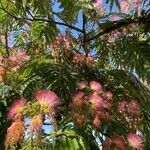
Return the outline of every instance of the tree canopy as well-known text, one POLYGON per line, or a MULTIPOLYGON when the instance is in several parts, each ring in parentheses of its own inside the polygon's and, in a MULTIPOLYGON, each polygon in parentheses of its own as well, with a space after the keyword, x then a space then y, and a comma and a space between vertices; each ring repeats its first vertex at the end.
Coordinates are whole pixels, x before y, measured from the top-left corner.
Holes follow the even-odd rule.
POLYGON ((41 0, 1 0, 0 3, 0 149, 11 150, 131 150, 150 150, 150 91, 149 87, 150 81, 150 4, 149 0, 41 0))

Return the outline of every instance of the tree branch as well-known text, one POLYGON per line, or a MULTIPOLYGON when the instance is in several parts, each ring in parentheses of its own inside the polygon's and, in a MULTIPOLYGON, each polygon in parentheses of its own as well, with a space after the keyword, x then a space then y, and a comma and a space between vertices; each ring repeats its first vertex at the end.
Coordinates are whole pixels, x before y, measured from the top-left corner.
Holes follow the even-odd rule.
POLYGON ((96 39, 97 38, 103 35, 111 32, 121 27, 124 27, 130 24, 137 23, 144 23, 142 24, 146 23, 150 23, 150 18, 142 17, 141 17, 137 19, 127 19, 119 21, 120 22, 117 21, 111 22, 115 25, 111 27, 109 27, 101 31, 94 36, 86 40, 86 42, 89 42, 96 39))
POLYGON ((88 52, 87 46, 86 39, 87 41, 86 37, 87 39, 86 34, 86 19, 87 19, 85 15, 83 13, 83 22, 82 26, 83 34, 83 41, 82 42, 84 43, 82 43, 84 51, 86 56, 88 56, 89 50, 88 52))
POLYGON ((8 32, 6 30, 5 35, 5 42, 6 52, 9 57, 9 53, 8 40, 8 32))
POLYGON ((56 21, 47 19, 39 18, 31 17, 33 18, 22 17, 18 17, 12 14, 3 7, 1 3, 1 9, 10 16, 16 20, 21 20, 36 21, 51 22, 55 23, 55 24, 64 26, 74 30, 78 32, 84 33, 83 32, 83 30, 79 28, 73 26, 66 23, 56 21))

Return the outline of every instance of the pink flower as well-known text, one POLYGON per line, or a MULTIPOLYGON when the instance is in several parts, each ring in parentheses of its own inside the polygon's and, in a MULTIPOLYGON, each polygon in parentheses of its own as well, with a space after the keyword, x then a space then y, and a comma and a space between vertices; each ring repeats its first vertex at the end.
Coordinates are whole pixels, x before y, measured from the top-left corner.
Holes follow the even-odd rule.
POLYGON ((129 8, 129 3, 124 0, 123 0, 120 5, 121 9, 121 11, 123 11, 127 12, 129 8))
POLYGON ((87 83, 83 81, 82 80, 79 84, 79 90, 81 90, 87 87, 87 83))
POLYGON ((86 93, 80 92, 79 92, 75 94, 73 98, 73 105, 77 106, 78 107, 82 107, 83 105, 83 98, 85 94, 86 93))
POLYGON ((140 113, 140 107, 139 103, 135 102, 137 101, 132 100, 132 101, 128 103, 128 108, 127 109, 129 114, 135 115, 139 115, 140 113))
POLYGON ((106 139, 103 145, 104 149, 107 150, 126 150, 126 145, 125 140, 123 136, 117 136, 111 139, 106 137, 106 139))
POLYGON ((90 97, 89 95, 89 100, 91 103, 93 108, 99 110, 104 109, 105 108, 105 104, 104 100, 101 96, 97 95, 91 95, 90 97))
POLYGON ((11 67, 13 65, 19 65, 20 63, 17 56, 13 55, 10 55, 8 58, 8 59, 10 62, 11 67))
POLYGON ((40 90, 36 92, 35 95, 35 99, 42 105, 44 105, 50 107, 54 107, 60 104, 60 100, 58 96, 53 92, 49 90, 40 90))
POLYGON ((22 50, 17 52, 17 56, 20 61, 29 61, 30 60, 30 56, 26 55, 25 51, 22 50))
POLYGON ((128 141, 130 146, 137 149, 138 150, 143 150, 144 145, 144 141, 142 136, 132 133, 129 133, 127 137, 128 141))
POLYGON ((127 107, 126 109, 127 105, 127 102, 126 101, 122 101, 118 103, 118 111, 121 112, 126 112, 126 111, 127 107))
POLYGON ((9 109, 8 114, 8 119, 13 121, 18 120, 22 120, 23 118, 22 111, 27 101, 26 99, 22 98, 20 99, 18 99, 13 102, 9 109))
POLYGON ((93 6, 95 9, 99 8, 102 4, 102 0, 95 0, 95 2, 93 2, 93 6))
POLYGON ((96 115, 93 121, 93 125, 97 128, 100 126, 101 122, 97 116, 96 115))
POLYGON ((97 92, 101 90, 102 88, 101 84, 99 82, 95 81, 90 81, 89 85, 91 89, 97 92))
POLYGON ((18 51, 17 54, 18 57, 21 57, 26 55, 25 51, 21 50, 22 51, 18 51))
POLYGON ((6 148, 6 150, 9 146, 13 146, 16 145, 19 141, 23 139, 25 128, 24 127, 24 123, 21 121, 16 121, 12 123, 12 125, 7 129, 6 144, 5 142, 6 148))
POLYGON ((29 127, 30 132, 33 134, 33 133, 38 134, 41 132, 43 123, 43 117, 40 113, 39 115, 35 116, 32 120, 29 127))
POLYGON ((111 99, 113 98, 113 94, 109 91, 105 92, 105 94, 106 98, 110 100, 111 99))
POLYGON ((113 140, 113 142, 117 148, 119 148, 121 150, 126 150, 126 145, 125 140, 123 136, 116 136, 113 140))

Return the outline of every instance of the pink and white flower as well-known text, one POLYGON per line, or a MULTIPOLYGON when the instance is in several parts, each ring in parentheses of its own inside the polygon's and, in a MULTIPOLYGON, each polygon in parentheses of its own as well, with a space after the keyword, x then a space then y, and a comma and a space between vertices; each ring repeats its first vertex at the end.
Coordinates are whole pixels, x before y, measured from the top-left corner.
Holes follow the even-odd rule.
POLYGON ((105 97, 110 100, 114 97, 113 96, 112 92, 108 91, 106 92, 105 93, 105 97))
POLYGON ((105 104, 104 100, 101 96, 97 95, 92 95, 90 96, 89 97, 89 101, 91 102, 92 106, 92 108, 99 110, 104 109, 105 108, 105 104))
POLYGON ((101 84, 99 82, 95 81, 90 81, 89 85, 91 89, 97 92, 99 92, 102 88, 101 84))
POLYGON ((139 103, 135 102, 137 101, 132 100, 132 101, 128 103, 128 108, 127 109, 129 114, 135 115, 135 116, 140 114, 140 107, 139 103))
POLYGON ((126 101, 122 101, 118 103, 118 111, 121 112, 126 112, 127 108, 127 102, 126 101))
POLYGON ((114 145, 115 143, 116 148, 119 148, 121 150, 126 150, 126 145, 125 140, 123 136, 116 136, 113 140, 114 145))
POLYGON ((7 116, 9 120, 13 121, 18 120, 22 120, 23 118, 23 116, 22 111, 27 102, 27 100, 23 98, 19 99, 18 99, 14 101, 10 107, 8 112, 8 116, 7 116))
POLYGON ((127 137, 129 145, 130 146, 137 149, 138 150, 143 150, 144 145, 144 141, 142 136, 132 133, 129 133, 127 137))
POLYGON ((40 90, 36 92, 35 95, 35 99, 42 105, 44 105, 50 107, 54 107, 60 104, 60 98, 53 92, 49 90, 40 90))

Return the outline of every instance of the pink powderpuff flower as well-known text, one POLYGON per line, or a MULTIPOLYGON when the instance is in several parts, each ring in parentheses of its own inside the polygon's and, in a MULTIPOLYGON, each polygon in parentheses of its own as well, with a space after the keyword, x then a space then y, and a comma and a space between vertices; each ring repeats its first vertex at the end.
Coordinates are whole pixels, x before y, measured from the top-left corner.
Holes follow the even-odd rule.
POLYGON ((18 99, 13 102, 8 111, 8 116, 7 116, 9 120, 13 121, 18 120, 22 120, 23 119, 23 115, 21 111, 22 111, 24 107, 27 102, 27 100, 23 98, 19 99, 18 99))
POLYGON ((26 55, 25 51, 22 50, 17 52, 17 56, 20 60, 21 61, 29 61, 30 60, 30 56, 26 55))
POLYGON ((17 56, 13 55, 10 55, 8 58, 8 59, 10 62, 10 64, 11 66, 16 65, 20 65, 20 61, 19 61, 17 56))
POLYGON ((36 92, 35 95, 35 99, 42 105, 44 105, 50 107, 54 107, 60 104, 60 98, 53 92, 49 90, 40 90, 36 92))
POLYGON ((96 115, 93 121, 93 125, 97 128, 101 125, 101 122, 97 116, 96 115))
POLYGON ((130 6, 128 2, 124 0, 123 0, 120 5, 121 9, 121 11, 127 12, 130 6))
POLYGON ((129 133, 127 137, 129 145, 130 146, 137 149, 138 150, 143 150, 144 145, 144 141, 142 136, 132 133, 129 133))
POLYGON ((87 87, 87 83, 83 81, 82 81, 77 85, 79 86, 79 90, 81 90, 87 87))
POLYGON ((83 98, 85 95, 85 93, 81 92, 76 93, 73 97, 73 105, 77 106, 78 107, 82 107, 83 105, 83 98))
POLYGON ((90 81, 89 85, 91 89, 97 92, 99 92, 102 88, 101 84, 99 82, 95 81, 90 81))
POLYGON ((13 122, 11 126, 7 129, 6 141, 5 144, 7 150, 9 147, 9 146, 13 146, 17 144, 17 143, 23 139, 25 130, 24 123, 23 121, 17 121, 13 122))
POLYGON ((36 135, 40 134, 42 129, 43 123, 43 118, 42 114, 38 114, 40 115, 35 116, 32 120, 30 124, 29 129, 32 135, 33 134, 35 133, 36 135))
POLYGON ((126 150, 126 145, 125 140, 123 136, 117 136, 112 140, 114 141, 112 141, 116 148, 119 148, 121 150, 126 150))
POLYGON ((26 55, 25 51, 21 50, 17 52, 17 56, 20 57, 26 56, 26 55))
POLYGON ((102 0, 94 0, 96 1, 92 3, 94 8, 95 9, 99 8, 102 4, 102 0))
POLYGON ((105 93, 105 97, 109 100, 110 100, 114 97, 113 96, 112 92, 108 91, 106 92, 105 93))
POLYGON ((89 96, 89 101, 90 101, 92 105, 92 109, 93 108, 97 110, 100 110, 105 108, 105 104, 104 100, 101 96, 97 95, 93 95, 89 96))
POLYGON ((127 102, 126 101, 122 101, 118 103, 118 111, 121 112, 126 112, 127 108, 127 102))
POLYGON ((127 109, 129 114, 136 115, 140 114, 140 107, 139 103, 135 102, 137 101, 132 100, 132 101, 128 103, 128 108, 127 109))

